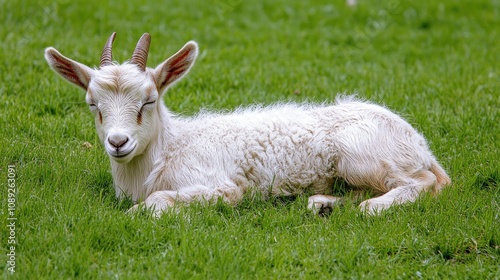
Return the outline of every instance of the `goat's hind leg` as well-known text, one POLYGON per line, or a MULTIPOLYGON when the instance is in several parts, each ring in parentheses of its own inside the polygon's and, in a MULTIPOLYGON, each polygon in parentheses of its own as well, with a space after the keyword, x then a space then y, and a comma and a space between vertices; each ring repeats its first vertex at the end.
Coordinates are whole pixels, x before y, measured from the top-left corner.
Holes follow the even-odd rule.
POLYGON ((386 193, 380 196, 363 201, 360 205, 360 209, 369 214, 377 214, 393 205, 406 203, 407 202, 414 202, 422 192, 432 190, 436 183, 437 182, 436 177, 431 171, 426 170, 422 170, 402 180, 396 180, 399 182, 399 186, 394 187, 386 193))

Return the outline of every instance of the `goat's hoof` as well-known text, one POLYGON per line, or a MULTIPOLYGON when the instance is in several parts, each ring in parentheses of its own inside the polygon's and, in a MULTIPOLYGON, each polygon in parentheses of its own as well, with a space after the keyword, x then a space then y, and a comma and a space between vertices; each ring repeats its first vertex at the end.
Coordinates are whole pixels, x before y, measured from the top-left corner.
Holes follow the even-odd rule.
POLYGON ((314 195, 308 198, 308 208, 313 214, 322 216, 330 214, 333 208, 333 206, 341 203, 341 198, 328 195, 314 195))
POLYGON ((138 213, 140 209, 139 206, 139 204, 136 204, 130 208, 126 211, 126 214, 131 215, 138 213))

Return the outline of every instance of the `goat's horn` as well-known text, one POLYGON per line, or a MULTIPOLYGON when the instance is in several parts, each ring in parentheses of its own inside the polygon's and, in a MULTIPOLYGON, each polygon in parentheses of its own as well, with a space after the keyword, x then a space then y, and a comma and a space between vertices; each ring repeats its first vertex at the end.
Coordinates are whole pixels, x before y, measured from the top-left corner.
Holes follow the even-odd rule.
POLYGON ((141 70, 145 72, 149 49, 150 44, 151 40, 151 36, 147 33, 144 33, 137 43, 136 47, 132 56, 131 63, 138 65, 141 70))
POLYGON ((113 32, 111 36, 108 39, 103 49, 100 62, 100 67, 113 64, 112 63, 112 45, 116 35, 116 32, 113 32))

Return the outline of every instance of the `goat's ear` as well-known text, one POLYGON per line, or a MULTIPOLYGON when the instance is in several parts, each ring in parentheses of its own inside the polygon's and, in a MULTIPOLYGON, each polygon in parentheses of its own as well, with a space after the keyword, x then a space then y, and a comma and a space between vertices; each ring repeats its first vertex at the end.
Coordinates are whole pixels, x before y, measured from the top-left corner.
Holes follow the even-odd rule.
POLYGON ((45 50, 45 58, 52 69, 68 81, 86 90, 87 90, 92 74, 94 70, 78 62, 72 60, 64 56, 55 49, 50 47, 45 50))
POLYGON ((183 46, 178 52, 169 58, 164 62, 154 69, 154 73, 156 85, 159 93, 163 93, 167 88, 188 73, 196 58, 198 53, 198 46, 196 42, 190 41, 183 46))

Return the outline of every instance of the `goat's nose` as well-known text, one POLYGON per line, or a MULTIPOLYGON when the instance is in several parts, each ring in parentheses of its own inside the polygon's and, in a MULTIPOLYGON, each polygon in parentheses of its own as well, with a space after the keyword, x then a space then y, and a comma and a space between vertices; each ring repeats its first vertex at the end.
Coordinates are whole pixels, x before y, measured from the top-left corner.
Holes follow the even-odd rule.
POLYGON ((115 134, 108 137, 108 141, 113 147, 117 149, 121 147, 129 141, 129 139, 126 135, 122 134, 115 134))

